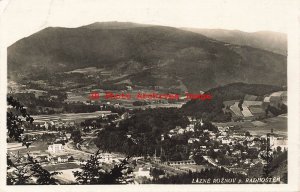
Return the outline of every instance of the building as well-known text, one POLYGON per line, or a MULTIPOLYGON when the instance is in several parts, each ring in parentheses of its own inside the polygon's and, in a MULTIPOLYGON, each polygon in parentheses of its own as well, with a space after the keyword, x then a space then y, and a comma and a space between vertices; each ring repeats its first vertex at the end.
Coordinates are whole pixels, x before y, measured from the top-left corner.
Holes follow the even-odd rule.
POLYGON ((28 153, 31 157, 36 158, 41 155, 41 151, 39 150, 37 151, 32 151, 28 153))
POLYGON ((184 134, 185 133, 185 129, 181 128, 178 130, 178 134, 184 134))
POLYGON ((280 106, 283 105, 287 106, 287 91, 277 91, 279 92, 275 92, 264 98, 263 105, 265 109, 268 105, 269 105, 276 108, 280 109, 280 106))
POLYGON ((62 155, 60 156, 56 156, 51 158, 50 161, 50 162, 54 164, 59 163, 63 163, 68 162, 69 158, 70 157, 66 155, 62 155))
POLYGON ((277 147, 280 147, 281 149, 281 151, 289 149, 288 148, 287 141, 286 139, 282 139, 273 137, 270 137, 270 146, 272 150, 277 150, 277 147))
POLYGON ((231 139, 223 138, 221 140, 222 144, 228 144, 232 143, 232 140, 231 139))
POLYGON ((113 154, 107 153, 101 153, 100 155, 99 153, 100 160, 99 158, 99 162, 106 163, 113 163, 111 162, 118 160, 111 155, 113 154))
POLYGON ((61 155, 63 156, 58 156, 57 159, 59 163, 68 162, 69 157, 66 155, 61 155))
POLYGON ((125 113, 121 115, 121 118, 122 120, 127 119, 129 118, 129 114, 130 113, 126 112, 125 113))
POLYGON ((180 126, 176 126, 176 127, 168 132, 171 134, 184 134, 185 133, 185 129, 181 128, 180 126))
POLYGON ((190 138, 189 140, 188 138, 188 143, 191 144, 195 142, 195 141, 199 142, 201 140, 198 138, 190 138))
POLYGON ((48 152, 51 153, 59 153, 64 151, 64 146, 61 144, 51 144, 53 145, 49 145, 48 148, 48 152))
POLYGON ((48 155, 40 155, 35 158, 38 162, 48 162, 49 160, 49 159, 48 155))
POLYGON ((182 161, 168 161, 169 165, 172 165, 170 166, 175 165, 195 165, 196 164, 194 160, 184 160, 182 161))
POLYGON ((133 173, 135 176, 136 177, 145 177, 149 179, 153 178, 152 177, 150 174, 150 168, 149 166, 145 166, 143 167, 139 167, 137 171, 133 171, 135 172, 133 173))
POLYGON ((47 131, 49 127, 49 124, 46 122, 44 122, 44 125, 42 126, 44 126, 47 131))
POLYGON ((194 124, 190 124, 186 127, 186 131, 189 132, 194 132, 194 124))
POLYGON ((50 158, 52 159, 50 160, 52 164, 58 163, 58 158, 56 157, 52 157, 54 158, 50 158))

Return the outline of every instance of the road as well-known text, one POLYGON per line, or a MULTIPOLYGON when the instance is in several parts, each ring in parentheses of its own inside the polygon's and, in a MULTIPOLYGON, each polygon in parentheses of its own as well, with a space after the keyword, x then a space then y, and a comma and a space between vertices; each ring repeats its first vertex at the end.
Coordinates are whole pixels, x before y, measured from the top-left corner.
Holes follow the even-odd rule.
POLYGON ((68 145, 72 145, 72 143, 74 142, 70 141, 69 142, 65 144, 64 149, 66 153, 67 151, 74 154, 78 153, 82 153, 82 154, 90 156, 92 154, 94 153, 92 153, 80 150, 74 149, 68 145))

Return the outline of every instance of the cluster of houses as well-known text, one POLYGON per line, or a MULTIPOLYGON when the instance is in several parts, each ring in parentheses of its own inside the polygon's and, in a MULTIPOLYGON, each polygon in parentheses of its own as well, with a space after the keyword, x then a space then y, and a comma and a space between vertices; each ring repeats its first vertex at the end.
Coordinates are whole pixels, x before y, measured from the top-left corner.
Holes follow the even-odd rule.
POLYGON ((33 122, 33 127, 34 125, 37 130, 39 128, 43 130, 49 130, 51 126, 52 127, 59 128, 61 129, 65 127, 71 127, 75 126, 75 121, 62 121, 61 119, 51 120, 47 120, 48 116, 47 118, 46 116, 44 120, 42 117, 38 117, 40 118, 38 119, 33 122))
MULTIPOLYGON (((255 158, 250 158, 254 150, 258 154, 265 146, 267 142, 270 147, 272 151, 276 151, 280 150, 282 151, 287 150, 287 139, 275 135, 271 129, 271 134, 268 134, 268 143, 267 140, 267 135, 259 136, 254 136, 250 134, 246 134, 242 132, 235 131, 235 127, 231 125, 232 126, 217 126, 218 131, 215 132, 205 129, 203 131, 207 137, 202 136, 200 137, 193 137, 193 136, 188 139, 188 144, 200 143, 199 144, 196 149, 192 149, 196 152, 200 152, 206 156, 211 153, 211 149, 212 151, 217 153, 222 151, 226 151, 226 155, 230 157, 239 161, 233 164, 231 168, 238 168, 241 164, 245 167, 251 167, 258 163, 263 163, 264 161, 259 155, 255 155, 255 158), (211 140, 218 142, 218 146, 212 146, 208 144, 210 139, 211 140), (245 147, 242 151, 237 145, 245 147), (241 156, 247 157, 242 159, 241 156)), ((191 123, 185 128, 180 127, 178 126, 173 129, 169 131, 168 136, 171 137, 178 135, 184 134, 188 132, 195 132, 194 127, 195 123, 197 120, 189 118, 191 123)), ((185 164, 185 162, 172 162, 172 165, 178 165, 185 164)), ((216 163, 220 163, 217 159, 212 160, 216 163)), ((192 157, 187 162, 192 163, 192 157)), ((199 124, 203 125, 202 119, 199 124)), ((162 140, 164 139, 164 135, 162 135, 162 140)), ((244 172, 244 170, 242 169, 239 171, 244 172)))
MULTIPOLYGON (((64 145, 63 145, 59 143, 53 143, 49 145, 48 146, 47 153, 41 153, 41 151, 38 151, 30 152, 30 156, 31 156, 36 160, 39 162, 46 162, 54 164, 58 163, 62 163, 72 161, 75 159, 70 155, 66 155, 64 149, 64 145)), ((24 155, 25 158, 28 156, 24 155)))
MULTIPOLYGON (((274 151, 274 150, 278 150, 278 147, 280 147, 281 151, 289 149, 288 148, 288 140, 282 137, 277 137, 273 132, 272 130, 271 133, 269 135, 270 144, 270 148, 274 151)), ((262 137, 266 138, 267 136, 265 135, 262 137)))
POLYGON ((30 132, 22 135, 22 138, 25 139, 25 138, 29 141, 35 141, 39 140, 48 139, 52 140, 52 142, 60 143, 64 143, 68 142, 68 137, 66 133, 59 131, 40 131, 36 132, 30 132))
MULTIPOLYGON (((188 124, 186 128, 182 128, 181 126, 177 126, 173 129, 171 129, 167 135, 171 138, 172 137, 176 135, 180 135, 188 132, 195 132, 195 125, 197 121, 198 120, 191 118, 193 117, 188 117, 188 118, 190 122, 190 124, 188 124)), ((202 118, 199 122, 202 127, 203 123, 202 118)))
POLYGON ((117 162, 120 162, 120 159, 112 154, 110 153, 103 153, 99 154, 99 157, 101 157, 99 160, 99 162, 109 164, 117 162))
MULTIPOLYGON (((101 118, 102 120, 106 120, 110 119, 107 117, 111 116, 118 117, 118 113, 113 113, 110 111, 95 111, 97 112, 85 113, 68 114, 58 115, 36 115, 38 116, 33 115, 34 121, 32 126, 34 126, 33 129, 38 130, 50 130, 54 128, 56 129, 73 128, 85 120, 96 118, 101 118)), ((128 113, 124 113, 120 118, 122 119, 126 119, 130 116, 128 113)), ((89 128, 93 128, 91 125, 89 128)))
MULTIPOLYGON (((54 164, 61 163, 70 162, 74 161, 74 159, 71 155, 67 155, 63 154, 59 155, 44 153, 43 153, 40 151, 34 151, 29 153, 30 157, 32 157, 34 161, 36 161, 40 163, 49 163, 54 164)), ((26 154, 23 155, 18 157, 20 163, 24 163, 28 162, 28 155, 26 154)), ((13 153, 12 155, 14 155, 13 153)))

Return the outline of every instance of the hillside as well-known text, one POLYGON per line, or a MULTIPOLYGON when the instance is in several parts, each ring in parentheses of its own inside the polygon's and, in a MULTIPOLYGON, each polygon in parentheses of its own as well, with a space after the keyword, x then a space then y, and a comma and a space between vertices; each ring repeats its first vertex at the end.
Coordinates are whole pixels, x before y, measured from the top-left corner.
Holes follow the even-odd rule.
POLYGON ((262 31, 250 33, 240 31, 236 30, 211 29, 202 29, 188 28, 184 28, 185 30, 195 32, 206 36, 210 38, 229 43, 238 45, 249 46, 256 48, 262 49, 276 53, 284 55, 287 55, 287 35, 283 33, 272 32, 268 31, 262 31))
POLYGON ((186 86, 188 91, 195 92, 235 82, 254 83, 260 83, 283 86, 287 83, 287 60, 285 56, 262 50, 244 46, 230 45, 210 39, 202 35, 170 27, 158 26, 146 26, 137 24, 112 22, 113 23, 97 23, 77 28, 70 28, 50 27, 21 40, 8 47, 8 72, 9 78, 17 80, 25 77, 29 79, 36 74, 43 76, 60 73, 82 68, 93 67, 111 72, 112 76, 122 76, 121 81, 126 81, 141 86, 158 86, 175 88, 186 86))
POLYGON ((207 93, 212 94, 212 100, 207 100, 203 101, 199 100, 192 100, 183 105, 181 109, 183 110, 185 114, 198 116, 201 117, 205 112, 207 117, 207 118, 216 122, 222 122, 231 121, 231 115, 222 112, 225 106, 223 103, 224 101, 239 100, 244 98, 246 94, 251 94, 257 96, 262 96, 278 91, 284 90, 284 88, 270 85, 254 84, 237 83, 233 83, 208 90, 207 93))
POLYGON ((224 101, 229 100, 237 100, 242 99, 246 96, 244 95, 249 95, 251 94, 257 96, 262 96, 278 91, 286 90, 284 88, 276 86, 260 84, 252 84, 238 83, 234 83, 223 86, 222 86, 208 90, 207 92, 215 96, 221 96, 224 101))
POLYGON ((97 22, 87 25, 81 27, 79 28, 96 29, 127 29, 131 28, 144 27, 150 26, 152 25, 140 24, 129 22, 120 22, 114 21, 112 22, 97 22))

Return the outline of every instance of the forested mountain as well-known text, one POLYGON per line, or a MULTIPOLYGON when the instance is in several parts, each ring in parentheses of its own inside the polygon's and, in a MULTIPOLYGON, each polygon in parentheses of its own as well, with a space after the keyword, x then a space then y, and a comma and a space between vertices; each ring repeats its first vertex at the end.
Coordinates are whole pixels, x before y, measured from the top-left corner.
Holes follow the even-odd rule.
POLYGON ((131 81, 134 85, 147 86, 158 86, 179 88, 184 86, 192 93, 235 82, 254 83, 260 83, 283 86, 287 83, 287 60, 286 56, 246 46, 228 44, 211 39, 199 34, 171 27, 112 22, 113 23, 96 23, 77 28, 49 27, 19 41, 8 47, 8 70, 9 78, 14 79, 29 78, 35 74, 45 75, 53 73, 61 73, 85 67, 94 67, 108 70, 115 74, 124 76, 123 80, 131 81))
POLYGON ((188 28, 184 28, 185 30, 194 32, 207 36, 207 37, 232 44, 247 46, 250 46, 256 48, 262 49, 276 53, 284 55, 287 55, 287 35, 283 33, 267 31, 261 31, 250 33, 245 32, 237 30, 212 29, 204 29, 188 28))

